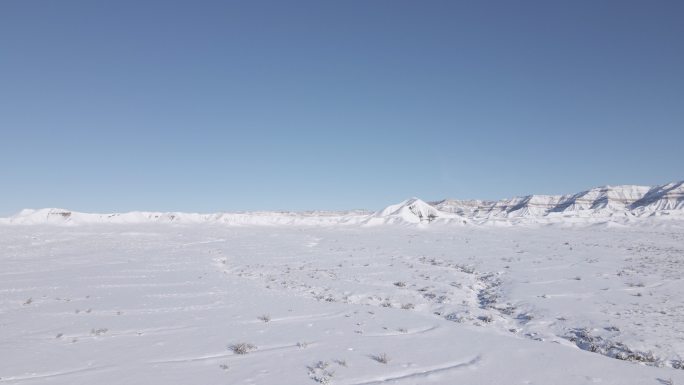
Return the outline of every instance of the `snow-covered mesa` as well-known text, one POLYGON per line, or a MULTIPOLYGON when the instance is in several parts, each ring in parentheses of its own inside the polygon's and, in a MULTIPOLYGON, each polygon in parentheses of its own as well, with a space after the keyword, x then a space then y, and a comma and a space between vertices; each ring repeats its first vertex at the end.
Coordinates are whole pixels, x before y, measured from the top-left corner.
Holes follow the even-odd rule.
POLYGON ((136 212, 105 214, 82 213, 53 208, 34 210, 24 210, 13 216, 0 219, 0 224, 77 224, 100 223, 211 223, 233 225, 312 225, 316 226, 337 225, 421 224, 444 223, 463 225, 471 224, 482 225, 500 225, 534 223, 557 223, 576 224, 601 222, 626 223, 649 217, 661 217, 684 218, 684 180, 653 187, 632 185, 605 186, 567 195, 531 195, 496 201, 446 199, 441 201, 426 202, 414 197, 376 212, 356 211, 264 212, 221 213, 204 214, 175 212, 136 212))

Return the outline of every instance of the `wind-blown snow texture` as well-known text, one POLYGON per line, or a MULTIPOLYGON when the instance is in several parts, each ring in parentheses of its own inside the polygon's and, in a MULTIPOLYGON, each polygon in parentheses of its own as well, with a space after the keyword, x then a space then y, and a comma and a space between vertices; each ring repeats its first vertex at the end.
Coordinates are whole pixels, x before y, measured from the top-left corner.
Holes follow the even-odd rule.
POLYGON ((414 198, 378 212, 308 213, 183 214, 173 213, 84 214, 56 209, 25 211, 2 222, 0 238, 0 383, 12 384, 319 384, 638 384, 684 384, 684 224, 681 182, 652 188, 632 186, 606 187, 564 197, 525 197, 503 202, 446 201, 430 204, 414 198))

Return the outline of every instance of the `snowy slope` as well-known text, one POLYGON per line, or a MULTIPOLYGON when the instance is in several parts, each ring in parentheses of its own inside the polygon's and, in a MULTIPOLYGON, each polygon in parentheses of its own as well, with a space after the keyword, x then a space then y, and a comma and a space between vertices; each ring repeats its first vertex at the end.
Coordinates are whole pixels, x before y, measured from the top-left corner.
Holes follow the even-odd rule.
POLYGON ((680 210, 684 209, 684 181, 670 183, 665 185, 653 187, 640 199, 631 204, 630 209, 639 212, 646 212, 662 210, 680 210))
POLYGON ((621 211, 627 208, 646 194, 650 188, 645 186, 623 185, 625 186, 606 186, 592 189, 574 195, 562 200, 552 211, 557 212, 574 212, 584 210, 599 210, 604 209, 608 210, 621 211))
POLYGON ((598 219, 636 217, 651 215, 655 213, 674 211, 677 216, 684 207, 684 192, 683 181, 654 187, 629 185, 599 187, 571 195, 532 195, 497 201, 477 201, 443 200, 432 205, 440 211, 460 214, 468 218, 483 220, 519 219, 524 218, 533 220, 538 219, 544 224, 549 220, 562 218, 569 219, 598 219))
POLYGON ((373 215, 364 222, 369 225, 393 223, 407 223, 412 224, 431 223, 437 221, 441 221, 459 218, 459 216, 455 214, 438 210, 437 208, 417 198, 412 198, 398 204, 389 206, 373 215))

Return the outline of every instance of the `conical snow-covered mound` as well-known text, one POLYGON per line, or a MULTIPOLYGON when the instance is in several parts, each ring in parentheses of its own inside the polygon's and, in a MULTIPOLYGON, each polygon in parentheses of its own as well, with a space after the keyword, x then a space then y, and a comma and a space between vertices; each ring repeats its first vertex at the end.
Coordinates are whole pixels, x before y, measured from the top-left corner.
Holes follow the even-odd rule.
POLYGON ((397 204, 389 206, 370 217, 366 223, 370 225, 374 224, 391 223, 408 223, 412 224, 429 223, 438 220, 442 220, 459 218, 459 216, 452 213, 441 211, 432 205, 414 197, 397 204))

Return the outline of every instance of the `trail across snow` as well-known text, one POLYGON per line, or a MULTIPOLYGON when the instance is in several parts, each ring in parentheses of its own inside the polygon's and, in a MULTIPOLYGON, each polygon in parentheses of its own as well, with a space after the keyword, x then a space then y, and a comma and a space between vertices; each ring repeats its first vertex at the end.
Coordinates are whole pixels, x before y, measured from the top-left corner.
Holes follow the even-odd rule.
POLYGON ((324 383, 354 385, 367 384, 645 384, 684 383, 684 370, 679 369, 684 351, 684 229, 681 222, 671 220, 656 226, 513 227, 461 226, 433 223, 429 226, 251 226, 233 227, 211 224, 99 224, 76 226, 0 226, 0 352, 0 383, 15 384, 307 384, 324 383), (244 354, 235 354, 235 344, 254 345, 244 354))

